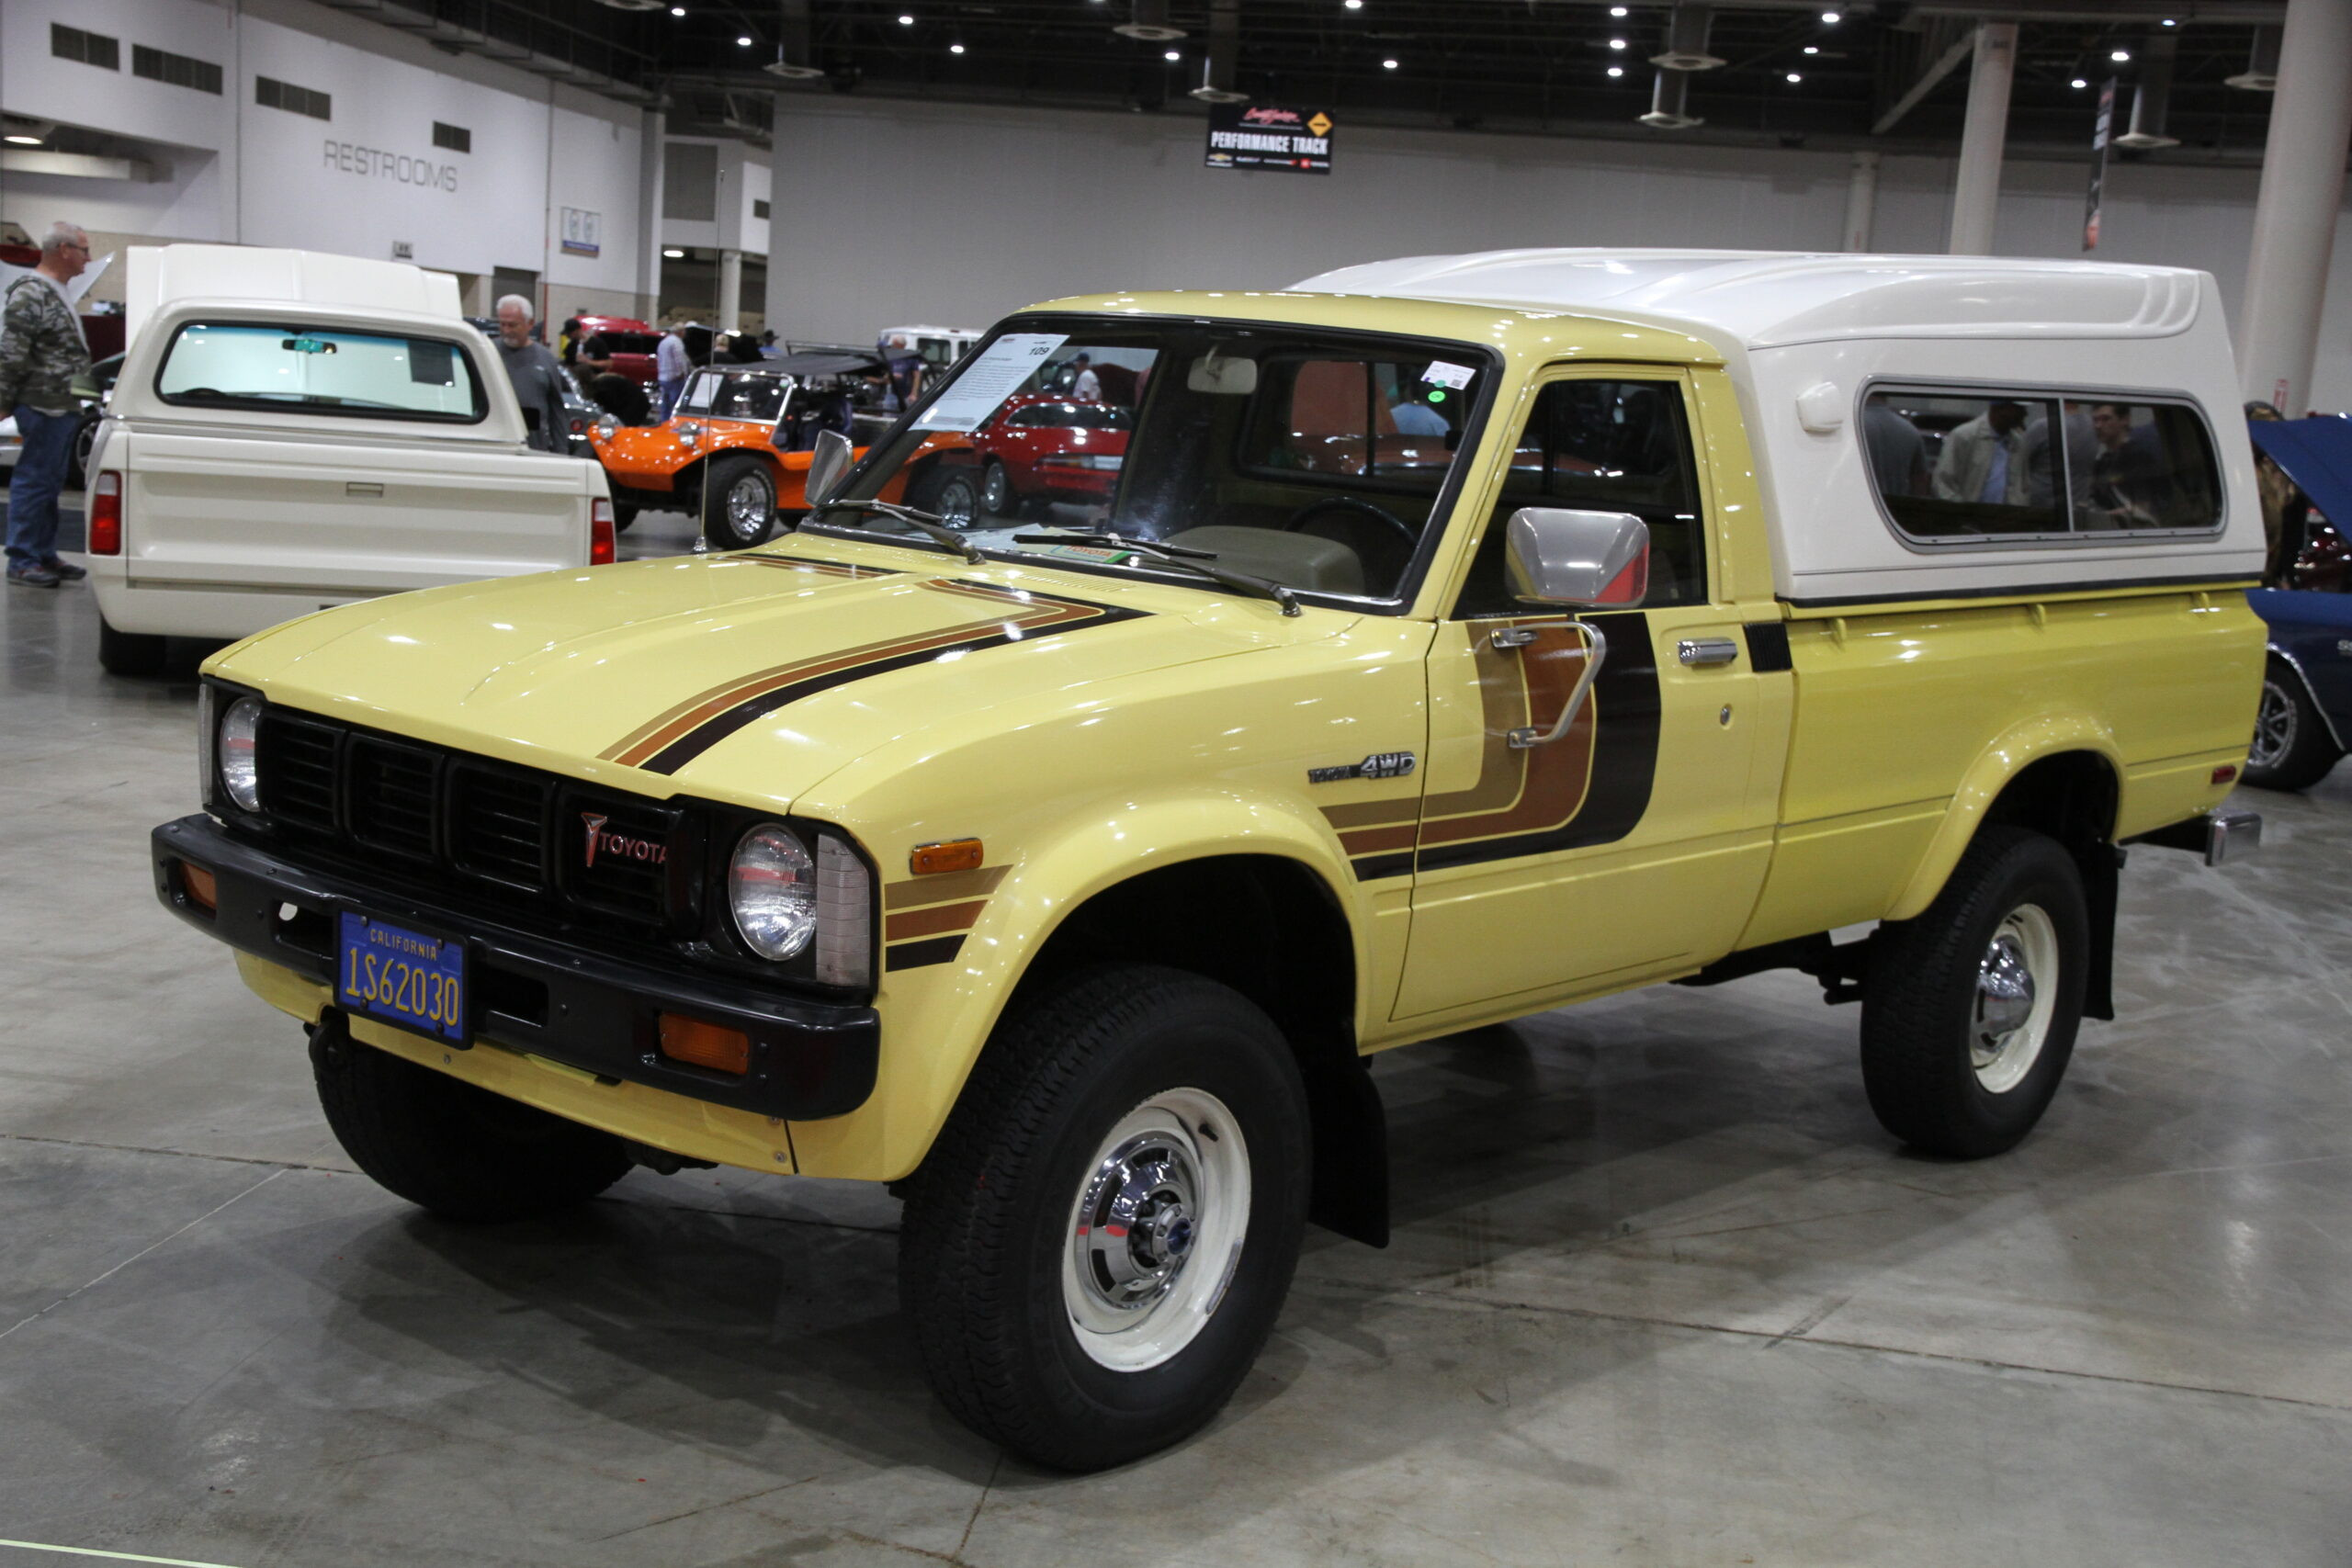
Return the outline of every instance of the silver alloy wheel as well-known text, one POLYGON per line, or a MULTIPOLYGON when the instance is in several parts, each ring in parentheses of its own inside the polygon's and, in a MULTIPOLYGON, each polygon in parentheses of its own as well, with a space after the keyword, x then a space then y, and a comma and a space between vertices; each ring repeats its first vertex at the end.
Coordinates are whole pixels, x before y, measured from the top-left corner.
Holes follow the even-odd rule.
POLYGON ((734 536, 747 542, 757 540, 766 530, 772 507, 769 489, 765 479, 755 469, 748 469, 730 484, 724 500, 728 525, 734 536))
POLYGON ((2267 677, 2262 689, 2256 723, 2246 765, 2251 770, 2271 770, 2278 766, 2292 750, 2297 739, 2298 716, 2295 700, 2276 677, 2267 677))
POLYGON ((1202 1089, 1175 1088, 1155 1095, 1124 1116, 1101 1143, 1073 1205, 1062 1268, 1063 1298, 1080 1347, 1097 1364, 1118 1371, 1137 1372, 1164 1363, 1191 1345, 1218 1308, 1238 1266, 1246 1236, 1251 1197, 1250 1158, 1240 1126, 1220 1100, 1202 1089))
POLYGON ((980 504, 986 513, 996 516, 1009 516, 1016 503, 1008 471, 1001 463, 991 463, 985 471, 980 504))
POLYGON ((937 515, 945 525, 960 529, 971 528, 977 521, 979 500, 977 488, 967 475, 959 473, 946 480, 938 494, 937 515))
POLYGON ((2006 1093, 2025 1079, 2042 1052, 2055 1009, 2060 962, 2058 935, 2053 920, 2039 905, 2024 904, 2012 910, 2001 922, 1980 962, 1969 1033, 1971 1066, 1983 1088, 1989 1093, 2006 1093))

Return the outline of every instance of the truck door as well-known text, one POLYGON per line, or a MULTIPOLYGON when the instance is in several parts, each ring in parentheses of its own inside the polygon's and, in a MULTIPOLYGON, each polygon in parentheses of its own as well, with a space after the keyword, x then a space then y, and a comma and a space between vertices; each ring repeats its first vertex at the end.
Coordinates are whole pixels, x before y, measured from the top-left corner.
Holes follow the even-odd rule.
POLYGON ((124 457, 127 574, 136 586, 285 592, 288 616, 333 601, 586 563, 588 496, 578 460, 464 438, 487 407, 484 378, 504 374, 455 339, 226 321, 185 323, 157 370, 157 392, 173 409, 170 420, 142 420, 108 456, 124 457))
POLYGON ((1578 367, 1541 379, 1521 403, 1520 432, 1487 515, 1468 575, 1433 644, 1429 664, 1431 728, 1408 957, 1396 1010, 1397 1020, 1533 1011, 1557 998, 1693 966, 1727 952, 1750 914, 1770 857, 1773 792, 1749 787, 1758 735, 1773 736, 1741 619, 1723 603, 1709 488, 1693 455, 1694 402, 1689 377, 1655 367, 1613 371, 1578 367), (1516 603, 1507 593, 1502 536, 1510 513, 1526 505, 1632 513, 1649 525, 1649 590, 1641 608, 1569 615, 1516 603), (1527 748, 1511 744, 1512 729, 1549 730, 1600 638, 1607 650, 1589 701, 1559 740, 1527 748))

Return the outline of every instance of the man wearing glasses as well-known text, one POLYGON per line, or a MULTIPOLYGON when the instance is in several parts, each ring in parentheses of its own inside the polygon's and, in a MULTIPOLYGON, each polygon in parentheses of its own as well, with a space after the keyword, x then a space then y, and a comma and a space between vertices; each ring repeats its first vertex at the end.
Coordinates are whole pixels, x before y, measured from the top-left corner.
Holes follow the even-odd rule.
POLYGON ((83 568, 62 561, 56 553, 57 506, 78 421, 71 385, 90 365, 89 348, 64 286, 85 271, 91 256, 87 234, 61 220, 43 237, 40 265, 10 285, 0 307, 0 409, 12 410, 23 445, 9 489, 6 546, 7 581, 10 584, 48 589, 87 575, 83 568))

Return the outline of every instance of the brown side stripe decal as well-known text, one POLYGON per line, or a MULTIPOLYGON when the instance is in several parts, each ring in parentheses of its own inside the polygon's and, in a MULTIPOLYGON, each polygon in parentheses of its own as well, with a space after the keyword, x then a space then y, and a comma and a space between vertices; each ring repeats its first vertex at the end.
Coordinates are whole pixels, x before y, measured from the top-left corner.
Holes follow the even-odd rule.
POLYGON ((910 879, 884 886, 886 973, 949 962, 958 954, 965 937, 987 906, 987 897, 1008 874, 1009 865, 910 879))
POLYGON ((1145 612, 967 582, 931 579, 917 585, 998 606, 996 614, 921 634, 874 642, 766 669, 695 695, 637 728, 602 754, 600 759, 660 773, 672 773, 741 728, 796 701, 841 684, 929 661, 950 650, 968 651, 1005 645, 1050 629, 1074 630, 1140 617, 1145 612))

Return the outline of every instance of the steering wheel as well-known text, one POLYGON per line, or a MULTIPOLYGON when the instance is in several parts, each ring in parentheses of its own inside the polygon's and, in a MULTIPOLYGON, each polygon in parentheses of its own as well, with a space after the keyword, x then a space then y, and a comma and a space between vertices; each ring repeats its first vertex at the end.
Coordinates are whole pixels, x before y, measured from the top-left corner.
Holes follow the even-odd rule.
POLYGON ((1410 525, 1388 512, 1369 502, 1348 496, 1310 502, 1282 524, 1282 531, 1301 532, 1311 520, 1322 513, 1342 512, 1361 514, 1395 531, 1409 552, 1419 547, 1419 536, 1410 525))

